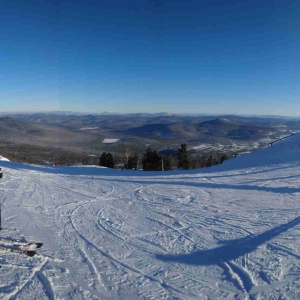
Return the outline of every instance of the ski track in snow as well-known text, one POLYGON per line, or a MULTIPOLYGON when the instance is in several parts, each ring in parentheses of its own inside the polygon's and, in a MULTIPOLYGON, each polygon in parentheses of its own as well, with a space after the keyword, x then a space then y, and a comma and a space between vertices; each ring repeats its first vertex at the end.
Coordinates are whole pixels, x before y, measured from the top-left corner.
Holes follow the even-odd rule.
POLYGON ((1 182, 0 196, 2 200, 2 227, 1 236, 13 239, 41 241, 45 244, 34 258, 4 253, 0 256, 0 288, 1 299, 242 299, 298 299, 300 283, 300 163, 266 166, 210 172, 204 170, 188 173, 182 172, 135 176, 135 172, 115 171, 115 175, 106 173, 106 169, 88 175, 68 174, 51 174, 19 168, 10 168, 7 161, 3 167, 5 174, 1 182))
MULTIPOLYGON (((26 280, 22 283, 20 285, 16 286, 15 290, 11 293, 7 295, 4 296, 7 297, 7 299, 11 299, 12 300, 17 299, 17 298, 28 285, 30 285, 35 277, 40 277, 39 273, 40 273, 47 263, 47 260, 43 260, 45 261, 42 261, 41 265, 33 268, 31 275, 29 276, 27 280, 26 280)), ((45 284, 41 281, 43 285, 44 288, 45 284)), ((44 277, 44 281, 47 281, 46 277, 45 279, 44 277)))

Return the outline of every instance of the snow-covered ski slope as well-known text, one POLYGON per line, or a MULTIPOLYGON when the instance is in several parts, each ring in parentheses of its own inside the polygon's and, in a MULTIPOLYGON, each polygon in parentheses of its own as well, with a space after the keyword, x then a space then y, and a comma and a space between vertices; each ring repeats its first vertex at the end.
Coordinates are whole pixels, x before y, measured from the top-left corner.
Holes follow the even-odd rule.
POLYGON ((34 258, 3 252, 0 257, 0 299, 300 299, 300 134, 262 150, 226 161, 223 165, 201 170, 157 173, 112 170, 96 167, 42 167, 1 161, 0 166, 5 171, 0 183, 0 195, 2 203, 2 237, 40 241, 45 244, 34 258))
POLYGON ((0 155, 0 160, 6 161, 10 161, 8 159, 0 155))

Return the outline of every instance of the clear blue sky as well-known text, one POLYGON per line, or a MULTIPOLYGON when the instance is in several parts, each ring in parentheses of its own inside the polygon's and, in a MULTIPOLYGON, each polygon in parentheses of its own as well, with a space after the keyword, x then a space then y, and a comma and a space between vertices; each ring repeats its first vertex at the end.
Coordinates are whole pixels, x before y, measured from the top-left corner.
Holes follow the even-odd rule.
POLYGON ((300 115, 300 0, 254 0, 166 1, 162 0, 92 1, 44 1, 22 0, 8 1, 0 0, 1 21, 0 32, 1 43, 0 52, 0 111, 67 110, 93 112, 111 111, 118 112, 160 112, 261 114, 300 115))

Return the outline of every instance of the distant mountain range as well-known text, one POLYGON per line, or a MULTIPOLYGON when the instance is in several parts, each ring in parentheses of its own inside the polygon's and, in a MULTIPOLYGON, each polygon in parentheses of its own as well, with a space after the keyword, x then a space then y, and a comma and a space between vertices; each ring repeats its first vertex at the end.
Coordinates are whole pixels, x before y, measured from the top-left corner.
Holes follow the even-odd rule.
POLYGON ((127 147, 140 153, 144 152, 148 145, 157 149, 176 148, 182 143, 186 143, 191 147, 199 148, 199 145, 206 144, 215 145, 213 144, 232 145, 247 144, 263 145, 270 141, 287 134, 292 130, 295 131, 300 130, 300 119, 279 118, 245 117, 232 115, 220 116, 185 116, 165 113, 153 114, 90 114, 84 115, 64 113, 57 113, 7 114, 0 118, 0 138, 1 144, 5 142, 28 145, 34 145, 41 147, 72 151, 78 153, 86 153, 97 154, 103 151, 121 152, 127 147), (118 142, 111 144, 103 143, 104 139, 118 139, 118 142))
POLYGON ((21 119, 17 119, 10 117, 2 117, 0 120, 0 139, 1 143, 6 142, 11 142, 17 144, 21 144, 34 145, 42 147, 53 147, 74 150, 81 146, 94 140, 94 136, 92 134, 80 132, 74 132, 70 129, 61 127, 42 124, 39 122, 34 122, 26 121, 21 119))

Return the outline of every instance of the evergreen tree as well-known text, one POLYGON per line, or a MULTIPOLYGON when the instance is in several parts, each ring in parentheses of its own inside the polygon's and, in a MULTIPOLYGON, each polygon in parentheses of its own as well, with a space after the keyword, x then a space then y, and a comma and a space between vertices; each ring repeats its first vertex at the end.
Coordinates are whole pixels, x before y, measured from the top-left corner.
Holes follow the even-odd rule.
POLYGON ((225 154, 221 156, 220 160, 220 164, 222 164, 227 158, 228 160, 228 158, 225 154))
POLYGON ((107 165, 105 165, 109 168, 114 168, 114 162, 113 155, 111 153, 107 153, 107 165))
POLYGON ((174 161, 173 157, 170 155, 166 156, 168 157, 162 157, 163 161, 164 171, 172 170, 173 169, 174 161))
POLYGON ((205 166, 206 159, 205 156, 200 156, 198 160, 198 164, 199 168, 204 168, 205 166))
POLYGON ((144 155, 142 162, 143 170, 146 171, 160 171, 162 168, 161 157, 156 150, 150 148, 149 147, 144 155))
POLYGON ((193 169, 202 168, 204 167, 204 163, 205 159, 203 155, 202 157, 199 153, 194 153, 190 159, 191 163, 190 161, 190 168, 193 169))
POLYGON ((189 155, 186 144, 181 144, 181 147, 177 150, 178 164, 178 168, 188 170, 186 169, 190 169, 191 165, 191 163, 189 155))
POLYGON ((213 165, 218 165, 219 163, 219 162, 214 156, 213 158, 213 165))
POLYGON ((99 162, 99 166, 107 167, 105 166, 107 166, 107 153, 105 152, 103 152, 100 157, 99 162))
POLYGON ((210 155, 206 161, 206 162, 205 166, 208 167, 214 166, 213 165, 214 159, 212 155, 210 155))
POLYGON ((138 160, 139 158, 137 153, 135 153, 133 157, 131 155, 128 159, 127 164, 127 169, 138 169, 138 160))
POLYGON ((114 166, 114 161, 113 157, 111 153, 103 152, 101 156, 100 157, 99 161, 99 165, 104 167, 113 168, 114 166))

